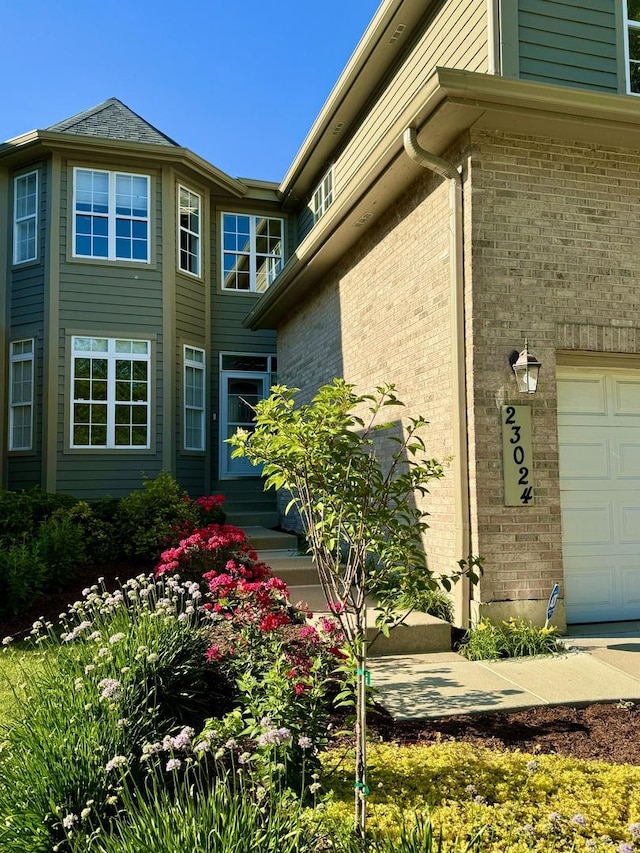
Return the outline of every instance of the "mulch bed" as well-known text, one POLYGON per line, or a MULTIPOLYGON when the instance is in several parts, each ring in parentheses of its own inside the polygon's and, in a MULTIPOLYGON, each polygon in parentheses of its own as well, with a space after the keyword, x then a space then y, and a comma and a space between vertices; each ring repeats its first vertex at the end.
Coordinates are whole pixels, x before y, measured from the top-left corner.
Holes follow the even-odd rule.
MULTIPOLYGON (((552 753, 579 758, 640 765, 640 705, 628 703, 608 704, 599 703, 582 708, 563 706, 547 706, 511 712, 490 712, 474 715, 461 715, 417 721, 395 721, 381 709, 369 716, 369 729, 374 738, 406 745, 419 744, 425 745, 444 740, 466 741, 487 748, 501 750, 518 750, 534 753, 552 753)), ((42 617, 55 623, 60 613, 65 612, 69 604, 80 598, 83 589, 95 583, 98 577, 104 578, 106 588, 112 590, 127 579, 152 570, 152 565, 137 562, 122 562, 115 566, 89 567, 80 572, 67 591, 40 597, 29 610, 17 617, 0 619, 0 637, 12 636, 16 639, 27 635, 34 621, 42 617)))
POLYGON ((490 712, 474 715, 462 715, 418 721, 395 721, 383 713, 372 717, 370 727, 372 734, 382 740, 405 744, 428 744, 446 740, 466 741, 485 748, 497 750, 519 750, 532 753, 552 753, 588 760, 597 760, 611 763, 640 765, 640 705, 631 703, 599 703, 580 708, 565 706, 545 706, 511 712, 490 712))

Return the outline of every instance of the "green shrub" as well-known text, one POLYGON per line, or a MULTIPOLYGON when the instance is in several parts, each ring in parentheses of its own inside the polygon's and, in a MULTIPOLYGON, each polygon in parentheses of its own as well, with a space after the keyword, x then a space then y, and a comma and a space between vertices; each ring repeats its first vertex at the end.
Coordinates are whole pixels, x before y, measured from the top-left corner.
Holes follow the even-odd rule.
POLYGON ((197 513, 193 503, 175 479, 169 473, 163 472, 154 479, 143 478, 143 488, 121 499, 116 512, 115 521, 119 539, 124 554, 145 560, 152 561, 158 558, 162 550, 175 541, 186 524, 191 530, 196 522, 197 513))
POLYGON ((41 591, 46 588, 47 574, 47 566, 44 560, 39 541, 24 541, 11 543, 5 543, 0 549, 0 614, 17 614, 32 602, 33 598, 41 591))
POLYGON ((28 491, 23 490, 19 491, 0 490, 0 540, 4 542, 13 539, 21 540, 24 535, 30 536, 34 534, 41 522, 45 521, 57 510, 71 508, 77 501, 69 495, 50 493, 38 487, 34 488, 28 491))
POLYGON ((105 499, 91 504, 86 501, 80 500, 72 507, 64 512, 64 516, 80 528, 83 540, 84 560, 93 564, 98 564, 118 559, 121 555, 115 544, 117 540, 114 519, 118 501, 111 499, 105 499))
POLYGON ((57 510, 47 519, 41 523, 37 531, 36 542, 46 568, 44 580, 44 592, 59 592, 67 588, 76 575, 79 568, 86 560, 85 534, 83 528, 70 514, 72 510, 57 510))
POLYGON ((555 626, 536 626, 529 622, 512 618, 498 625, 483 619, 467 633, 459 650, 462 655, 471 660, 493 660, 497 659, 561 653, 565 650, 564 645, 557 638, 555 626))

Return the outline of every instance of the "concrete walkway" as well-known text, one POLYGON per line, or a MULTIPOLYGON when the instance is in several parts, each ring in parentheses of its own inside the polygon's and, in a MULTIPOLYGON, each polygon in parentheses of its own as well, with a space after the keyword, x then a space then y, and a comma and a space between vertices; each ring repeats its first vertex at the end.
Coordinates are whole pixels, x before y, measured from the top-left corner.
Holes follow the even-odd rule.
POLYGON ((562 638, 567 648, 566 653, 558 656, 495 661, 470 662, 455 653, 408 655, 369 659, 371 682, 378 692, 378 699, 396 719, 416 719, 493 711, 506 711, 543 705, 567 705, 582 706, 598 702, 640 701, 640 621, 591 625, 570 626, 567 636, 562 638))

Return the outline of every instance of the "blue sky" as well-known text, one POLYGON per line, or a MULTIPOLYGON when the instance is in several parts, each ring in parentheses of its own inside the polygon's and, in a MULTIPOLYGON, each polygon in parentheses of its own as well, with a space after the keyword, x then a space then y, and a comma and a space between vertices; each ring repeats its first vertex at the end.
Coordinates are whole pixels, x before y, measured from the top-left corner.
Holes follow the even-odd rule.
POLYGON ((5 82, 0 113, 0 141, 36 128, 40 129, 115 96, 163 132, 233 176, 281 180, 315 118, 378 7, 380 0, 224 0, 193 0, 189 3, 164 0, 28 0, 0 0, 2 23, 0 38, 0 75, 5 82))

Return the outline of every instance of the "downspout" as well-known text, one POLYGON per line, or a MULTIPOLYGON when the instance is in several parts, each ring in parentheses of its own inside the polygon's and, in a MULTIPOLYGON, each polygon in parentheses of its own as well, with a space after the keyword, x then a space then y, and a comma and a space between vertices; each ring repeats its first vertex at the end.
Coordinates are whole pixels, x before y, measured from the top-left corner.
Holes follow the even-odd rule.
MULTIPOLYGON (((414 162, 448 180, 450 215, 449 271, 451 294, 451 357, 453 402, 453 454, 455 463, 454 474, 454 497, 455 529, 454 556, 456 563, 460 560, 467 560, 471 553, 470 534, 470 510, 468 474, 467 417, 465 352, 464 280, 464 257, 463 186, 462 177, 457 168, 445 160, 425 150, 418 144, 416 130, 412 127, 406 127, 403 136, 404 149, 414 162)), ((457 584, 455 599, 455 622, 464 628, 469 625, 470 611, 469 583, 466 577, 457 584)))

